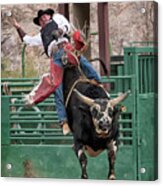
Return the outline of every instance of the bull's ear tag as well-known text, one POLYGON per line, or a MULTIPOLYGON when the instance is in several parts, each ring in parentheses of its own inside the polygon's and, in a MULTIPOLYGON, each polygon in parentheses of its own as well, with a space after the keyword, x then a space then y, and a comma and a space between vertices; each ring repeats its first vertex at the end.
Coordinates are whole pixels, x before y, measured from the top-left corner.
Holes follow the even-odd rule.
POLYGON ((127 111, 127 107, 123 106, 122 105, 120 109, 122 113, 123 112, 126 112, 127 111))

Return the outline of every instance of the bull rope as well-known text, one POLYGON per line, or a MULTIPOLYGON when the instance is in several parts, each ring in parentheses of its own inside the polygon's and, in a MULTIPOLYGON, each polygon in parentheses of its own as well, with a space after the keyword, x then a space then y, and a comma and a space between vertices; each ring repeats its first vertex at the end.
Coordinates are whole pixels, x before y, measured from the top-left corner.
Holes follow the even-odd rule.
MULTIPOLYGON (((72 86, 69 92, 65 102, 65 107, 67 107, 69 100, 71 96, 73 90, 77 84, 81 82, 84 83, 89 83, 93 85, 95 85, 90 79, 83 78, 79 78, 81 79, 76 80, 72 86)), ((109 99, 110 99, 110 95, 108 93, 102 85, 96 85, 97 86, 101 87, 104 91, 109 99)))
POLYGON ((65 107, 67 107, 69 100, 71 96, 72 92, 76 85, 80 82, 87 82, 91 83, 92 82, 88 79, 87 79, 80 66, 80 62, 78 58, 84 51, 84 50, 79 51, 75 50, 75 52, 73 52, 64 48, 64 49, 66 52, 71 54, 75 59, 76 60, 78 69, 81 75, 81 78, 75 81, 70 90, 66 99, 65 103, 65 107))
POLYGON ((66 99, 65 103, 65 107, 67 107, 69 100, 71 96, 73 90, 78 83, 82 82, 87 83, 87 82, 93 84, 91 81, 92 80, 87 79, 87 78, 83 72, 80 66, 80 62, 78 58, 83 52, 83 50, 81 51, 77 51, 77 50, 74 52, 73 52, 69 50, 67 50, 65 49, 66 52, 69 52, 73 57, 74 55, 75 61, 76 59, 78 69, 81 75, 81 78, 75 81, 70 90, 66 99))
POLYGON ((89 82, 87 83, 91 83, 91 80, 84 78, 83 79, 81 78, 77 80, 76 80, 72 86, 69 92, 65 102, 65 107, 67 107, 69 100, 73 90, 77 84, 81 82, 85 83, 89 82))

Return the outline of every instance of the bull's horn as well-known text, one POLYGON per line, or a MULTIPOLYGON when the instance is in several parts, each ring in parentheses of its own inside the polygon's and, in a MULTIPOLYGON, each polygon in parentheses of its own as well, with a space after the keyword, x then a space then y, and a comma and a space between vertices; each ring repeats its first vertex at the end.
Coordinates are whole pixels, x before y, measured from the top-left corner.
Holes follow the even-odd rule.
POLYGON ((127 98, 131 91, 129 89, 126 93, 122 94, 116 98, 115 98, 111 100, 110 99, 110 104, 113 106, 115 106, 127 98))
POLYGON ((83 102, 88 105, 91 106, 94 104, 94 100, 86 96, 85 96, 82 94, 76 89, 72 90, 77 93, 78 98, 83 102))

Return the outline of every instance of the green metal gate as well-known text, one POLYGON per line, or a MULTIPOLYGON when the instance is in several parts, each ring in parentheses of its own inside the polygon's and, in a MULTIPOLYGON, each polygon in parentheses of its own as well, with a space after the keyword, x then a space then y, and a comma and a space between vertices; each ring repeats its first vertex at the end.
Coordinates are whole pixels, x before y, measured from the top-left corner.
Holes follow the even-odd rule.
MULTIPOLYGON (((58 119, 55 110, 55 105, 53 96, 47 99, 43 102, 32 108, 24 108, 21 101, 22 97, 22 93, 28 93, 38 79, 3 79, 2 82, 7 82, 13 93, 11 96, 2 95, 2 176, 19 177, 38 177, 61 178, 80 178, 80 165, 72 149, 73 143, 71 135, 63 136, 61 130, 58 125, 58 119)), ((144 71, 149 65, 149 73, 152 68, 146 61, 146 65, 140 64, 140 60, 143 60, 143 56, 138 53, 133 53, 133 48, 125 48, 125 64, 119 68, 117 76, 103 77, 103 83, 110 83, 111 87, 110 93, 112 97, 116 97, 118 93, 131 89, 131 94, 122 104, 126 106, 127 110, 123 112, 119 121, 120 133, 119 139, 120 143, 115 167, 117 179, 126 180, 153 180, 157 178, 157 164, 155 167, 155 163, 157 160, 157 156, 154 149, 156 142, 154 139, 157 123, 155 115, 153 111, 156 107, 157 92, 153 86, 153 81, 157 81, 157 79, 153 80, 153 76, 144 81, 142 67, 144 71), (144 85, 140 85, 140 81, 145 83, 149 80, 151 87, 144 85), (131 65, 137 65, 139 63, 137 69, 131 65), (141 75, 142 73, 142 78, 137 78, 141 75), (152 158, 150 155, 152 151, 152 158)), ((88 174, 90 179, 106 179, 108 171, 108 162, 106 152, 102 152, 97 158, 88 158, 88 174)), ((154 54, 150 52, 145 56, 151 58, 154 54)), ((155 66, 156 60, 152 59, 150 64, 155 66)))
POLYGON ((158 138, 158 97, 158 61, 157 48, 152 46, 146 47, 133 47, 124 49, 124 59, 125 63, 124 70, 125 74, 135 74, 135 81, 136 115, 137 137, 138 150, 137 148, 137 156, 138 180, 155 180, 158 176, 158 158, 157 153, 158 149, 158 142, 157 144, 158 138))

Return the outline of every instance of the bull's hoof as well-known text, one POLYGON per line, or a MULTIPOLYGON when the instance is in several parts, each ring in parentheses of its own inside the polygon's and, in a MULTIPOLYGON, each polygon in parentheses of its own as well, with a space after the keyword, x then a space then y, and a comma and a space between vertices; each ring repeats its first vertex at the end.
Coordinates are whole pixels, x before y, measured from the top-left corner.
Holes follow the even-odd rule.
POLYGON ((116 180, 116 178, 114 174, 112 174, 107 178, 110 180, 116 180))
POLYGON ((88 179, 88 176, 85 174, 81 176, 81 179, 88 179))

